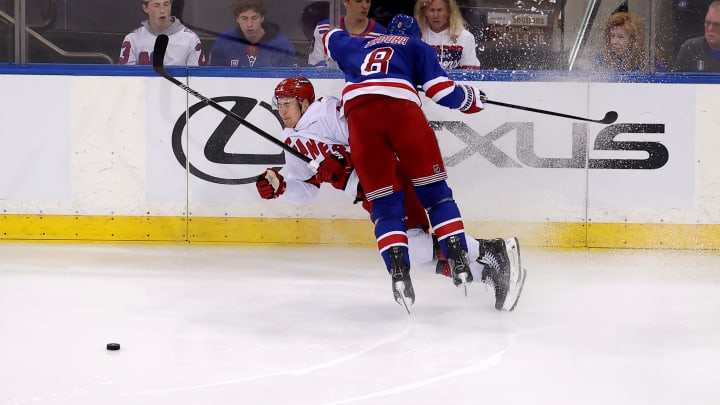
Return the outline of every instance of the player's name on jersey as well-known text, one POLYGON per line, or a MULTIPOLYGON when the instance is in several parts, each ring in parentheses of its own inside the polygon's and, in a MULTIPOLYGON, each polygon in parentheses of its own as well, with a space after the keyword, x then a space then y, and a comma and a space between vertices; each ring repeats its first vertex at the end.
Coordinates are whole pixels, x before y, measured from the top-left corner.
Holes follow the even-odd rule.
POLYGON ((365 46, 365 48, 370 47, 376 44, 400 44, 404 45, 408 42, 408 37, 400 36, 384 35, 379 37, 368 42, 365 46))

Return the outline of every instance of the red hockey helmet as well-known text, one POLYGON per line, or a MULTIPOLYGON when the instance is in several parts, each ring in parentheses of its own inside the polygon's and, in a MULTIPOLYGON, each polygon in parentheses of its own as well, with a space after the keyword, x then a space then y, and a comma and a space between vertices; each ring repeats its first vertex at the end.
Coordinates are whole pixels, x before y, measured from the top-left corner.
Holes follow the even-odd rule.
POLYGON ((299 104, 306 99, 312 104, 315 100, 314 88, 311 82, 306 78, 302 76, 283 79, 276 87, 274 93, 275 99, 282 98, 296 98, 299 104))

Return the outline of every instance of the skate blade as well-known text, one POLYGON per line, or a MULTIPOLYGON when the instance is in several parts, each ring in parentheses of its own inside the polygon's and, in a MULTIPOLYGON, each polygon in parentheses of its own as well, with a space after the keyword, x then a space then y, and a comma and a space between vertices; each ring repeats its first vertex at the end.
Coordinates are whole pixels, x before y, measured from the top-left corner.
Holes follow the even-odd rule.
POLYGON ((462 285, 464 289, 464 293, 466 298, 468 297, 468 289, 467 274, 465 273, 461 273, 463 274, 458 275, 458 279, 459 277, 461 281, 461 285, 462 285))
POLYGON ((411 313, 408 305, 404 296, 404 295, 400 297, 402 301, 401 303, 404 307, 408 315, 411 315, 411 313))
POLYGON ((524 285, 526 276, 526 270, 521 267, 520 248, 517 238, 513 237, 511 238, 505 239, 506 251, 510 263, 510 282, 506 299, 502 307, 503 310, 511 311, 515 309, 524 285))
POLYGON ((399 281, 395 283, 396 289, 400 292, 399 296, 396 297, 396 302, 401 305, 406 309, 408 315, 411 315, 406 299, 405 292, 406 285, 401 281, 399 281), (402 289, 397 287, 402 286, 402 289))
POLYGON ((515 308, 517 304, 523 289, 525 283, 526 275, 526 269, 522 268, 520 276, 521 278, 516 285, 517 286, 517 290, 516 295, 514 301, 512 305, 508 310, 509 311, 513 311, 515 308))

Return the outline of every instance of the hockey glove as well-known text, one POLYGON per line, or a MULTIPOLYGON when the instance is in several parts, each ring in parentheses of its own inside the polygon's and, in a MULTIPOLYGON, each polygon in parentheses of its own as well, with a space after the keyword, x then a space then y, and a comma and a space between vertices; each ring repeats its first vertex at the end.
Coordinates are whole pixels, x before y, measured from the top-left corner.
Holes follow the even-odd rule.
POLYGON ((259 175, 256 181, 256 187, 261 198, 266 199, 273 199, 283 194, 286 188, 287 184, 285 181, 283 176, 274 168, 268 168, 263 174, 259 175))
POLYGON ((334 150, 328 154, 320 164, 316 175, 317 179, 321 182, 331 183, 335 188, 343 190, 347 184, 350 175, 353 170, 350 154, 344 150, 334 150))
POLYGON ((479 89, 472 86, 462 85, 465 92, 465 99, 462 105, 459 109, 461 112, 468 114, 476 113, 481 111, 485 108, 486 104, 485 102, 487 98, 486 94, 479 89))

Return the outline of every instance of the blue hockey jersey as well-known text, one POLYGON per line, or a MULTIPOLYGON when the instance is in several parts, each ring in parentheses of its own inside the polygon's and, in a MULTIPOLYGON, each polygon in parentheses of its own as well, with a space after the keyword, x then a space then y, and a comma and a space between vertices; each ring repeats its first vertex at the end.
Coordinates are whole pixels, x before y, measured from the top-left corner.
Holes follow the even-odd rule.
POLYGON ((346 81, 342 94, 344 107, 346 111, 352 104, 353 99, 363 95, 384 95, 390 97, 409 100, 421 106, 421 100, 415 86, 420 86, 429 98, 441 105, 460 110, 467 109, 473 100, 472 90, 467 86, 456 85, 447 75, 438 62, 435 50, 420 40, 404 36, 385 35, 375 38, 354 38, 345 31, 334 28, 323 36, 325 52, 338 63, 339 68, 344 72, 346 81))

